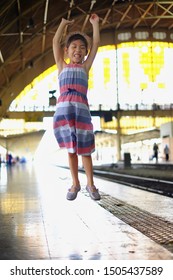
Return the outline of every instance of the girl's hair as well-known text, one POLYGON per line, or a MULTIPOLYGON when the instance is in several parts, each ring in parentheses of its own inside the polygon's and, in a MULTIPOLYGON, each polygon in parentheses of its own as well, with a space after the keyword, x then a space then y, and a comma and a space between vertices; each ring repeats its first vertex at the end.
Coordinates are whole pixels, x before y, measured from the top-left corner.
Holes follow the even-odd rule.
POLYGON ((86 48, 86 51, 88 51, 89 44, 85 34, 83 34, 79 32, 80 33, 76 32, 74 33, 70 33, 67 37, 65 44, 66 47, 68 48, 71 43, 76 40, 81 40, 84 44, 86 48))

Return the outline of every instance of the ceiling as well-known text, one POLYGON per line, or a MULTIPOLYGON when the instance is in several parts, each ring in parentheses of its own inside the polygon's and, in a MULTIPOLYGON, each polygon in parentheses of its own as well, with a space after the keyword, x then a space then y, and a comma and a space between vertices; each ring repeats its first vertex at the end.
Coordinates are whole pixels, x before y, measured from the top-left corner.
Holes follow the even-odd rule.
POLYGON ((0 17, 0 118, 5 117, 9 106, 12 101, 28 83, 32 81, 38 74, 54 64, 52 52, 52 39, 59 24, 62 17, 76 20, 70 30, 81 30, 90 35, 92 26, 89 21, 89 17, 91 13, 97 13, 100 18, 100 27, 101 35, 109 31, 118 32, 124 30, 136 30, 140 29, 155 30, 163 30, 168 33, 173 31, 173 1, 158 1, 114 0, 81 0, 83 1, 73 0, 1 0, 0 17))

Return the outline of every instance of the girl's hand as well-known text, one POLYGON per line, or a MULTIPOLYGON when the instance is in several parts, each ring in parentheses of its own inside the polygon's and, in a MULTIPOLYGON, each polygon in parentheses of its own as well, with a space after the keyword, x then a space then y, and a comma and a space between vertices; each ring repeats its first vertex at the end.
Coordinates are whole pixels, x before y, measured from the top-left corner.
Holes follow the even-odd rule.
POLYGON ((99 18, 97 14, 91 14, 90 19, 89 19, 91 24, 98 23, 99 23, 99 18))

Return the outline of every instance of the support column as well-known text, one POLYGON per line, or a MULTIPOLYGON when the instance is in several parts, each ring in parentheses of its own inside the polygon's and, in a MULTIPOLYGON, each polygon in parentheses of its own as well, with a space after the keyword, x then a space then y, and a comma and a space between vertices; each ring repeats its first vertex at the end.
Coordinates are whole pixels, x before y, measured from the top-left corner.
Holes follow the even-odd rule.
POLYGON ((120 120, 121 116, 120 111, 119 94, 119 87, 118 80, 119 82, 118 71, 118 55, 117 44, 115 44, 116 56, 116 96, 117 112, 117 161, 120 161, 121 159, 121 131, 120 120))
POLYGON ((121 118, 119 110, 117 112, 117 160, 120 161, 121 159, 121 133, 120 118, 121 118))

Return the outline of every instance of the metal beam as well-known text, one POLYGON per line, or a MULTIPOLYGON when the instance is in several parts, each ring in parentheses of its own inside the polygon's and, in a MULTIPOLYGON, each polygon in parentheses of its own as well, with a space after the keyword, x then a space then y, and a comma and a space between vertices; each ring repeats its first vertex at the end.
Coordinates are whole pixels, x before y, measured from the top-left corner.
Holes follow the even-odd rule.
POLYGON ((116 26, 116 30, 117 29, 121 26, 120 25, 123 21, 129 12, 132 7, 132 5, 129 5, 125 12, 122 16, 119 22, 116 26))
POLYGON ((82 31, 84 31, 86 25, 90 16, 91 10, 92 12, 93 7, 96 2, 96 0, 91 0, 90 7, 87 15, 84 22, 82 27, 82 31))
MULTIPOLYGON (((170 5, 168 5, 170 6, 166 9, 160 5, 158 5, 164 9, 164 11, 159 17, 152 25, 151 28, 155 27, 158 22, 160 21, 163 16, 167 14, 168 11, 169 13, 169 11, 173 5, 173 4, 170 5)), ((173 18, 173 13, 171 13, 171 17, 173 18)))
POLYGON ((41 53, 44 53, 45 49, 46 35, 46 28, 47 20, 48 10, 49 0, 46 0, 44 14, 43 26, 43 30, 42 35, 43 33, 42 38, 42 48, 41 53))
POLYGON ((153 6, 155 4, 150 4, 147 9, 146 11, 145 9, 145 11, 141 16, 134 26, 132 27, 135 28, 140 24, 141 20, 142 22, 145 18, 145 17, 153 6))

